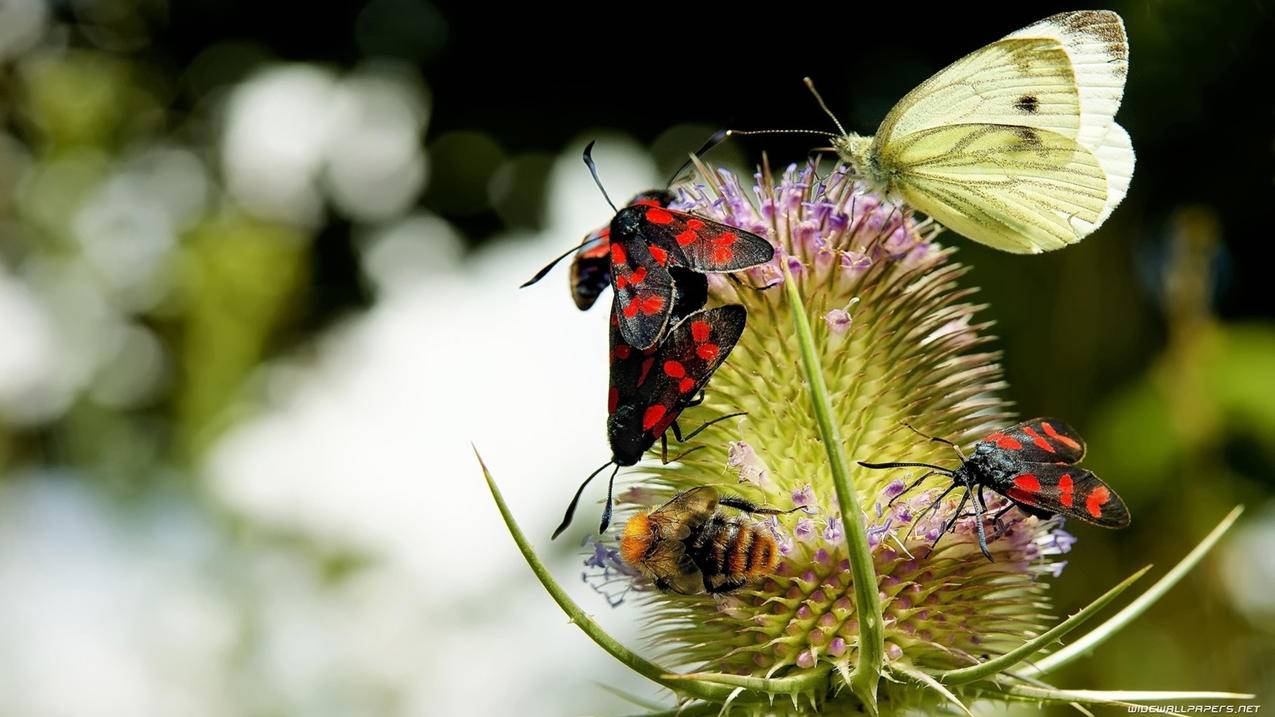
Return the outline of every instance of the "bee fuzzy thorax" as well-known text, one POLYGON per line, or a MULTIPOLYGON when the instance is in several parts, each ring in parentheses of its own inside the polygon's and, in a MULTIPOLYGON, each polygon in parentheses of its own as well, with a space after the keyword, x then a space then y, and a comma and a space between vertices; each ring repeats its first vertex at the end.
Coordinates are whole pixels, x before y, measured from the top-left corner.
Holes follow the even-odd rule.
POLYGON ((634 567, 640 567, 642 561, 649 549, 654 538, 648 512, 640 512, 633 515, 626 524, 619 545, 620 555, 625 562, 634 567))

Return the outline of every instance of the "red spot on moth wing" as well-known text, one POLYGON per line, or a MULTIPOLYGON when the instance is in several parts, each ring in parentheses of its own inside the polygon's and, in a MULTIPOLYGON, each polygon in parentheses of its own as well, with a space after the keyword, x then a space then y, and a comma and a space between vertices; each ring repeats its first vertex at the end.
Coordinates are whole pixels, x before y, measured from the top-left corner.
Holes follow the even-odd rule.
POLYGON ((688 393, 694 389, 695 385, 695 381, 690 378, 683 378, 680 382, 678 388, 679 392, 683 394, 688 393))
POLYGON ((652 357, 648 357, 641 364, 635 387, 641 387, 645 382, 653 365, 655 359, 652 357))
POLYGON ((1032 428, 1029 426, 1024 426, 1023 430, 1032 440, 1036 446, 1049 453, 1054 453, 1056 452, 1055 448, 1032 428))
POLYGON ((701 343, 709 339, 711 332, 711 327, 708 322, 701 320, 696 320, 691 324, 692 338, 697 343, 701 343))
POLYGON ((636 300, 630 300, 623 306, 622 311, 623 315, 628 318, 634 318, 637 314, 639 306, 636 300))
POLYGON ((656 295, 651 295, 642 298, 640 309, 644 314, 653 315, 660 313, 664 306, 664 301, 663 297, 656 295))
POLYGON ((990 441, 1002 449, 1013 450, 1017 450, 1021 449, 1022 445, 1019 441, 1001 432, 996 432, 987 436, 986 440, 990 441))
POLYGON ((665 415, 667 411, 665 406, 659 404, 655 404, 648 407, 644 413, 643 420, 643 430, 650 431, 655 427, 665 415))
POLYGON ((675 236, 676 242, 681 246, 686 246, 694 242, 698 239, 698 235, 692 230, 688 229, 682 232, 681 232, 675 236))
POLYGON ((645 214, 645 218, 649 221, 655 224, 667 224, 673 222, 673 215, 668 211, 659 207, 651 207, 645 214))
POLYGON ((1040 424, 1048 437, 1069 448, 1079 451, 1082 447, 1080 443, 1073 439, 1056 431, 1056 429, 1047 421, 1040 424))
POLYGON ((656 263, 662 266, 666 265, 668 257, 668 252, 664 249, 656 245, 651 244, 648 248, 649 251, 656 263))
POLYGON ((738 235, 733 232, 724 232, 712 240, 713 245, 729 246, 738 241, 738 235))
POLYGON ((618 265, 627 264, 627 255, 622 245, 618 243, 612 243, 610 246, 611 258, 613 264, 618 265))
POLYGON ((712 261, 719 264, 724 264, 730 261, 734 255, 734 253, 729 247, 723 246, 714 246, 711 253, 712 261))
POLYGON ((1111 494, 1107 487, 1100 485, 1090 491, 1086 499, 1086 511, 1094 518, 1099 520, 1102 516, 1102 507, 1110 500, 1111 494))
POLYGON ((618 344, 613 348, 611 357, 613 361, 616 360, 623 360, 628 358, 631 354, 632 348, 626 344, 618 344))
POLYGON ((1059 501, 1064 507, 1071 508, 1073 504, 1074 483, 1071 474, 1063 474, 1058 481, 1059 497, 1059 501))
POLYGON ((1013 479, 1014 485, 1021 490, 1033 493, 1039 492, 1041 485, 1039 479, 1033 474, 1025 473, 1017 476, 1013 479))
POLYGON ((632 202, 633 207, 634 206, 660 207, 660 203, 657 199, 643 198, 632 202))
POLYGON ((619 399, 619 392, 617 387, 613 386, 609 388, 608 397, 608 414, 612 414, 615 413, 619 399))
POLYGON ((645 279, 647 275, 647 270, 643 267, 638 266, 631 274, 628 280, 630 285, 634 285, 642 283, 645 279))
POLYGON ((684 366, 679 362, 675 360, 669 360, 664 363, 663 369, 666 375, 673 378, 682 378, 686 376, 686 372, 684 366))
POLYGON ((1027 492, 1018 488, 1010 488, 1006 493, 1007 496, 1016 501, 1028 505, 1035 505, 1034 493, 1027 492))
POLYGON ((705 361, 711 361, 715 359, 720 352, 718 345, 711 343, 701 343, 696 349, 697 356, 705 361))
POLYGON ((699 219, 695 218, 691 218, 687 220, 686 225, 689 230, 696 231, 704 227, 705 225, 703 221, 699 219))

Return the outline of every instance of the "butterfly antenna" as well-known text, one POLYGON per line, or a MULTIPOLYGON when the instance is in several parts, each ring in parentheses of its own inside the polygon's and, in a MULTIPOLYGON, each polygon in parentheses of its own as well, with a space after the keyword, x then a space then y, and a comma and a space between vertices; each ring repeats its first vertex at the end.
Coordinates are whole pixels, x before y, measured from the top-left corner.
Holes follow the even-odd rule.
POLYGON ((749 136, 779 134, 809 134, 835 138, 842 136, 834 133, 820 130, 796 129, 776 129, 754 130, 746 131, 745 130, 726 130, 727 136, 749 136))
POLYGON ((601 241, 605 237, 599 236, 587 238, 579 244, 557 257, 537 272, 532 278, 521 284, 519 288, 525 288, 538 282, 551 271, 554 266, 565 258, 591 244, 601 241))
POLYGON ((595 182, 606 200, 613 210, 618 212, 616 205, 611 200, 599 178, 595 163, 592 158, 591 151, 596 141, 590 141, 586 147, 583 154, 583 160, 588 167, 595 182))
POLYGON ((810 77, 804 77, 803 81, 807 87, 814 96, 820 106, 831 119, 838 128, 843 136, 849 135, 838 119, 829 108, 815 87, 813 81, 810 77))
MULTIPOLYGON (((730 130, 719 130, 712 135, 702 146, 693 153, 693 157, 701 158, 710 151, 730 136, 730 130)), ((688 168, 692 161, 689 157, 673 174, 666 184, 666 188, 671 186, 678 176, 688 168)))
POLYGON ((594 477, 595 477, 607 467, 613 464, 611 460, 601 466, 588 476, 578 489, 568 506, 561 524, 557 527, 552 535, 551 539, 555 539, 563 532, 567 529, 572 521, 575 511, 584 489, 594 477))

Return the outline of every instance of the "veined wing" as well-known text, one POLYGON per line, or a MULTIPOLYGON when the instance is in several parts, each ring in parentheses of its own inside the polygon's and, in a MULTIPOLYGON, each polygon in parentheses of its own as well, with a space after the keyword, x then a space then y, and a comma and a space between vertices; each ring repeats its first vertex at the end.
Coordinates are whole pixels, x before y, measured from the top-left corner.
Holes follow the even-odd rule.
POLYGON ((1073 140, 1049 131, 1002 125, 957 125, 923 130, 889 144, 879 160, 893 175, 893 184, 907 203, 968 238, 1002 250, 1018 253, 1039 253, 1075 243, 1097 224, 1107 204, 1107 179, 1096 156, 1073 140))

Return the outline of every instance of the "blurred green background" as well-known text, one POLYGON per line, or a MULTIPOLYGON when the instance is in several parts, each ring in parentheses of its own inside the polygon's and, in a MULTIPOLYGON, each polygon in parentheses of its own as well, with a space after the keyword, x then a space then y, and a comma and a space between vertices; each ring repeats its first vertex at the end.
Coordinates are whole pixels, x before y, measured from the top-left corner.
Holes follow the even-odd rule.
MULTIPOLYGON (((0 0, 0 715, 619 714, 632 709, 597 683, 652 696, 563 621, 526 573, 480 487, 467 442, 477 440, 533 534, 544 537, 569 489, 602 455, 602 316, 575 314, 558 274, 532 291, 512 287, 608 216, 577 160, 584 141, 599 137, 598 163, 614 197, 656 184, 715 128, 829 127, 799 81, 810 74, 844 123, 868 133, 896 98, 947 61, 1043 16, 1075 5, 951 6, 907 14, 889 5, 719 11, 668 5, 617 15, 412 0, 263 4, 229 0, 0 0)), ((1139 157, 1130 195, 1099 233, 1076 247, 1037 258, 1011 257, 959 242, 1000 334, 1012 398, 1024 415, 1062 415, 1091 439, 1090 465, 1130 503, 1134 526, 1117 534, 1084 529, 1054 592, 1060 615, 1148 561, 1169 567, 1237 502, 1249 507, 1234 535, 1183 584, 1100 653, 1058 676, 1062 687, 1254 691, 1275 705, 1275 299, 1270 289, 1269 210, 1275 178, 1275 108, 1268 74, 1275 37, 1268 3, 1115 2, 1128 25, 1133 59, 1121 118, 1139 157)), ((763 149, 779 161, 804 159, 810 138, 774 137, 723 146, 713 158, 747 168, 763 149)), ((578 599, 636 645, 634 612, 614 611, 579 583, 578 599)), ((580 570, 574 545, 551 550, 563 580, 580 570)))

